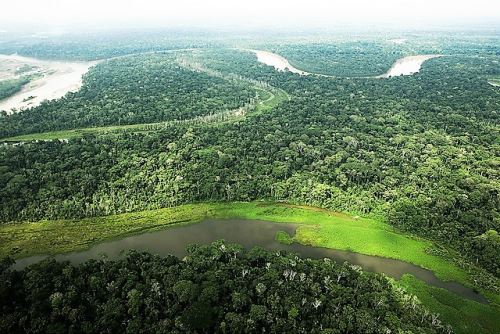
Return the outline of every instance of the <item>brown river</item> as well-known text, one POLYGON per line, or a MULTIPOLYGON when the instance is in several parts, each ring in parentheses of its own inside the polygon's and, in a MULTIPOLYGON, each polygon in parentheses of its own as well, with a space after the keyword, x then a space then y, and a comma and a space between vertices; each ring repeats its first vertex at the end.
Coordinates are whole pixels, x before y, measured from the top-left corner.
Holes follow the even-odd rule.
MULTIPOLYGON (((440 57, 440 55, 417 55, 413 56, 409 56, 398 59, 386 73, 377 76, 369 77, 364 78, 388 78, 398 76, 412 75, 419 72, 424 62, 433 58, 440 57)), ((324 77, 336 77, 334 76, 307 72, 293 67, 288 60, 280 55, 271 52, 258 50, 247 50, 255 53, 258 61, 266 65, 274 67, 278 71, 287 71, 301 75, 314 75, 324 77)))
MULTIPOLYGON (((147 251, 164 256, 170 254, 182 257, 186 255, 186 246, 193 243, 206 244, 222 239, 228 242, 241 244, 246 248, 257 246, 270 250, 283 250, 296 253, 303 257, 318 259, 330 258, 340 263, 347 261, 352 264, 361 266, 364 270, 372 272, 383 273, 398 280, 403 274, 410 274, 430 285, 445 289, 472 300, 483 303, 488 303, 485 298, 471 289, 456 282, 445 282, 436 277, 433 272, 403 261, 345 251, 307 246, 298 244, 286 245, 276 241, 275 236, 278 231, 284 231, 293 236, 298 225, 276 223, 254 220, 227 219, 225 220, 205 220, 200 223, 173 227, 164 230, 137 235, 98 244, 84 251, 61 254, 54 256, 55 260, 66 261, 76 264, 92 259, 98 258, 104 255, 111 259, 115 259, 121 256, 128 250, 133 249, 141 251, 147 251)), ((31 264, 42 260, 48 256, 34 256, 18 260, 14 266, 15 269, 21 269, 31 264)))

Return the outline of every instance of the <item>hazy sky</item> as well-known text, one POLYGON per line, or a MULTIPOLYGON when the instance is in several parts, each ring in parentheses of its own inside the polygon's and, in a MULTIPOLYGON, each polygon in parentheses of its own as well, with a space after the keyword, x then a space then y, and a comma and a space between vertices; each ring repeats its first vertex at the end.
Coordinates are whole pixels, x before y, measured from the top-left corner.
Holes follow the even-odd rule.
POLYGON ((297 28, 332 26, 345 23, 361 25, 365 22, 382 24, 405 23, 416 25, 430 23, 462 23, 487 21, 500 23, 500 0, 475 0, 471 1, 453 0, 314 0, 182 0, 175 1, 169 0, 2 0, 0 15, 0 25, 4 28, 9 25, 48 25, 54 27, 62 27, 81 24, 90 25, 117 24, 135 26, 145 25, 156 26, 223 26, 239 25, 251 27, 266 26, 293 26, 297 28))

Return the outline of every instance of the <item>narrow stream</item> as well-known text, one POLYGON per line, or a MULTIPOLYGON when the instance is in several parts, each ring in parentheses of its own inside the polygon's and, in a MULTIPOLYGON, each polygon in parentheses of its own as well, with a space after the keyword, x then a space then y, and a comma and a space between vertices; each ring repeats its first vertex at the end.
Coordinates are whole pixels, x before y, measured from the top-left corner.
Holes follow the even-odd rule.
MULTIPOLYGON (((78 264, 92 258, 99 258, 102 254, 111 259, 115 259, 121 256, 123 252, 132 249, 143 251, 147 251, 164 256, 170 254, 183 258, 186 254, 186 246, 193 243, 206 244, 222 239, 228 242, 241 244, 246 248, 257 246, 270 250, 284 250, 297 253, 304 257, 319 259, 324 258, 330 258, 340 263, 347 261, 352 264, 359 265, 366 271, 383 273, 396 279, 400 279, 403 274, 411 274, 428 284, 448 290, 469 299, 482 303, 488 303, 485 298, 471 289, 455 282, 445 282, 436 277, 433 272, 403 261, 345 251, 307 246, 298 244, 286 245, 276 241, 275 236, 278 231, 284 231, 293 236, 298 225, 292 224, 284 224, 255 220, 226 219, 228 220, 205 220, 200 223, 169 228, 164 230, 127 237, 123 239, 104 242, 84 251, 55 255, 54 259, 62 261, 67 260, 74 264, 78 264)), ((18 260, 14 266, 15 269, 21 269, 31 264, 42 260, 48 256, 34 256, 18 260)))

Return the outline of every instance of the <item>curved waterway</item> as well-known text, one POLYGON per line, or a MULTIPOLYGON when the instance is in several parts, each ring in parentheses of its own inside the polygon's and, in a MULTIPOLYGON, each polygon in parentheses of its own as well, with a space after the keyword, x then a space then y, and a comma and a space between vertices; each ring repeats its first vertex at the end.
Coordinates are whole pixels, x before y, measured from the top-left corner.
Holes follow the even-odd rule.
MULTIPOLYGON (((119 258, 126 251, 131 249, 146 251, 164 256, 170 254, 183 258, 186 254, 186 247, 190 244, 208 244, 214 241, 223 239, 227 242, 242 244, 246 249, 257 246, 270 250, 284 250, 297 253, 303 257, 318 259, 330 258, 340 263, 347 261, 352 264, 359 265, 366 271, 383 273, 399 280, 403 274, 411 274, 430 285, 446 289, 469 299, 483 303, 488 303, 485 298, 471 289, 455 282, 444 282, 437 278, 433 272, 403 261, 345 251, 307 246, 298 244, 286 245, 276 241, 275 236, 278 231, 284 231, 293 236, 298 225, 294 224, 284 224, 255 220, 226 219, 224 220, 205 220, 200 223, 173 227, 164 230, 127 237, 123 239, 104 242, 84 251, 55 255, 55 259, 61 261, 67 260, 74 264, 78 264, 90 259, 95 259, 105 255, 111 259, 119 258)), ((49 256, 34 256, 18 260, 14 265, 14 269, 20 269, 44 259, 49 256)))
POLYGON ((298 69, 292 66, 287 59, 277 54, 271 52, 258 50, 249 50, 256 54, 258 61, 266 65, 274 67, 277 71, 287 71, 301 75, 308 75, 313 74, 298 69))
POLYGON ((36 69, 33 73, 40 76, 27 84, 18 92, 11 96, 0 101, 0 109, 10 113, 17 112, 40 105, 44 101, 58 99, 62 97, 69 92, 75 92, 79 90, 82 85, 82 76, 98 62, 67 62, 43 60, 15 55, 0 55, 0 63, 7 68, 11 67, 13 69, 27 66, 36 69))
MULTIPOLYGON (((414 56, 409 56, 398 59, 387 72, 379 76, 367 77, 362 78, 388 78, 398 76, 412 75, 419 72, 424 62, 433 58, 440 57, 440 55, 418 55, 414 56)), ((266 65, 274 67, 277 71, 289 71, 301 75, 314 75, 324 77, 334 77, 336 76, 307 72, 293 67, 288 60, 280 55, 271 52, 258 50, 248 50, 255 53, 258 61, 266 65)))
POLYGON ((412 75, 419 72, 424 62, 428 60, 433 58, 440 57, 440 55, 417 55, 415 56, 408 56, 400 59, 395 62, 392 66, 385 74, 378 76, 378 78, 388 78, 397 76, 412 75))

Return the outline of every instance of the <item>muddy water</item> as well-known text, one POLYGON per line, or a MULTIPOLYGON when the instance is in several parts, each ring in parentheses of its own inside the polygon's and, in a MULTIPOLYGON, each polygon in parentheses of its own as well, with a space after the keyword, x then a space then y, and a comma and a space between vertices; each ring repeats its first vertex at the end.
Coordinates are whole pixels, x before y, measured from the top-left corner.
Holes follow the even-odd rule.
MULTIPOLYGON (((367 78, 388 78, 396 76, 412 75, 419 72, 423 63, 428 60, 433 58, 440 57, 440 55, 417 55, 415 56, 408 56, 397 60, 387 72, 381 75, 373 77, 364 77, 367 78)), ((312 73, 300 70, 292 66, 287 59, 277 54, 272 53, 272 52, 256 50, 249 50, 256 54, 258 61, 274 68, 279 71, 288 71, 302 75, 314 75, 324 77, 336 77, 328 75, 312 73)))
MULTIPOLYGON (((275 241, 275 236, 278 231, 284 231, 293 236, 298 225, 290 224, 281 224, 263 221, 229 219, 227 220, 206 220, 197 224, 174 227, 161 231, 142 234, 99 244, 85 251, 56 255, 55 260, 67 260, 75 264, 81 263, 92 258, 99 258, 102 254, 112 259, 117 258, 130 249, 150 252, 161 255, 171 254, 181 257, 186 255, 186 246, 194 243, 207 244, 220 239, 240 244, 247 248, 258 246, 271 250, 284 250, 297 253, 304 257, 320 259, 325 258, 331 258, 341 263, 345 261, 361 266, 367 271, 382 273, 397 279, 406 273, 411 274, 431 285, 446 289, 469 299, 484 303, 487 303, 486 299, 469 288, 454 282, 445 282, 440 280, 430 271, 403 261, 356 253, 323 248, 318 248, 296 244, 288 245, 281 244, 275 241)), ((46 258, 46 256, 35 256, 16 261, 14 268, 20 269, 46 258)))
POLYGON ((15 55, 0 55, 0 64, 6 67, 11 66, 20 67, 24 65, 29 65, 39 69, 37 72, 41 77, 36 79, 25 85, 21 91, 7 98, 0 101, 0 110, 4 110, 8 113, 11 113, 40 105, 43 101, 57 99, 62 97, 69 92, 75 92, 79 90, 82 84, 82 77, 96 62, 71 62, 49 61, 42 60, 15 55))
POLYGON ((277 54, 270 52, 266 51, 254 50, 250 50, 255 53, 259 62, 263 63, 269 66, 273 66, 276 70, 281 71, 289 71, 301 75, 309 75, 310 73, 300 70, 292 66, 287 59, 277 54))
POLYGON ((387 78, 397 76, 412 75, 419 72, 423 63, 428 60, 433 58, 440 57, 439 55, 418 55, 416 56, 408 56, 400 59, 396 61, 390 69, 384 74, 378 77, 381 78, 387 78))

